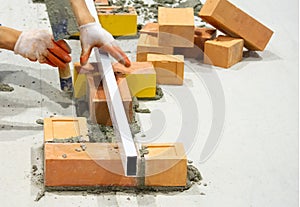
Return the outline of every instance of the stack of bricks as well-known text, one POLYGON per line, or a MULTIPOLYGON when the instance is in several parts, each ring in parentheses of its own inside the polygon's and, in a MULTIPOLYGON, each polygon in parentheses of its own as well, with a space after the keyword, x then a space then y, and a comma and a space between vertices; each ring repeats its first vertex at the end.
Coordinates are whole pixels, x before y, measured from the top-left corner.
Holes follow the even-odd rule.
POLYGON ((242 60, 243 48, 244 46, 249 50, 260 51, 264 50, 273 33, 271 30, 238 8, 227 0, 207 0, 198 14, 203 20, 212 25, 228 36, 220 36, 213 40, 206 41, 204 48, 205 57, 204 58, 204 63, 226 68, 230 67, 241 60, 242 60))
MULTIPOLYGON (((265 26, 226 0, 207 0, 198 15, 205 21, 216 28, 200 28, 194 27, 193 8, 164 8, 160 7, 158 11, 158 23, 147 23, 140 32, 141 36, 138 43, 137 52, 137 61, 148 61, 147 54, 180 55, 189 58, 193 58, 201 60, 205 63, 225 68, 228 68, 242 60, 243 50, 244 47, 250 50, 256 50, 260 51, 264 50, 271 37, 273 32, 265 26), (226 35, 216 36, 218 30, 222 32, 226 35)), ((161 84, 178 84, 178 80, 173 83, 163 81, 161 84)), ((157 80, 162 79, 157 72, 157 80)))
POLYGON ((158 23, 152 23, 146 24, 144 28, 140 31, 141 35, 137 47, 137 55, 136 57, 137 61, 145 61, 152 62, 156 71, 158 84, 179 85, 183 85, 184 75, 184 56, 181 54, 175 55, 176 48, 193 48, 195 36, 194 21, 193 8, 170 8, 158 7, 158 23))
POLYGON ((138 165, 139 172, 137 176, 129 177, 124 175, 120 153, 118 147, 115 143, 91 143, 88 136, 87 122, 85 118, 81 117, 71 118, 73 117, 54 117, 44 119, 44 182, 46 187, 82 187, 93 186, 97 187, 106 186, 146 187, 149 186, 170 186, 185 187, 187 178, 187 160, 184 148, 181 143, 144 144, 142 148, 147 150, 147 154, 140 154, 138 165))

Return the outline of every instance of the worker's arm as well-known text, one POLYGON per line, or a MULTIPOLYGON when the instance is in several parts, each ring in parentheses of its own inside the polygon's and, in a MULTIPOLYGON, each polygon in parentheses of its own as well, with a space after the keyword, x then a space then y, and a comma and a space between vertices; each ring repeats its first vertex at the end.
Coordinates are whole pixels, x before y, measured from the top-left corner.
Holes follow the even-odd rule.
POLYGON ((0 48, 10 50, 32 61, 37 61, 37 60, 41 63, 46 63, 52 66, 62 68, 66 68, 67 63, 71 61, 70 53, 70 49, 66 42, 62 40, 57 42, 53 42, 52 35, 46 30, 40 30, 40 29, 25 31, 19 31, 8 27, 0 26, 0 48))
POLYGON ((86 5, 85 0, 70 0, 70 2, 78 24, 80 28, 80 38, 82 50, 80 59, 81 65, 85 65, 88 61, 91 51, 93 47, 98 47, 109 53, 112 56, 119 62, 124 65, 128 67, 131 65, 130 61, 126 55, 122 50, 116 43, 112 35, 103 28, 102 28, 100 24, 96 22, 92 15, 90 13, 86 5))
POLYGON ((21 31, 20 31, 6 27, 2 26, 0 26, 0 48, 6 49, 8 50, 12 50, 13 52, 16 43, 21 33, 21 31))

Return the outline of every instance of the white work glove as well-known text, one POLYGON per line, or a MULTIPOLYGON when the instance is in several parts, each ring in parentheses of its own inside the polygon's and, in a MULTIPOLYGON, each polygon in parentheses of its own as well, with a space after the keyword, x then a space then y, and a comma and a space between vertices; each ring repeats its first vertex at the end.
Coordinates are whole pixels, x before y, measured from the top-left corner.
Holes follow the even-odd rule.
POLYGON ((41 63, 45 63, 50 65, 54 67, 65 68, 67 67, 67 63, 71 61, 70 53, 71 53, 70 47, 68 45, 64 40, 60 40, 55 43, 49 31, 36 29, 36 30, 23 31, 19 37, 15 45, 14 49, 14 53, 22 56, 32 61, 37 61, 37 60, 41 63))
POLYGON ((112 35, 103 28, 102 28, 100 24, 95 22, 93 22, 80 26, 80 38, 82 50, 80 59, 81 65, 85 65, 88 61, 91 51, 93 47, 98 47, 107 52, 112 56, 119 62, 127 67, 131 65, 130 61, 126 55, 117 44, 112 35))

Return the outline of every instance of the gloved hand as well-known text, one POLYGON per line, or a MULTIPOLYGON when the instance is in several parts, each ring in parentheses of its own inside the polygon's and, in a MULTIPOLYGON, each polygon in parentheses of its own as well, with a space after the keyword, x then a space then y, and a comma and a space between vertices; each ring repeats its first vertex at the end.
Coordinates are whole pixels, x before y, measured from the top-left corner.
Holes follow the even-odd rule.
POLYGON ((80 38, 82 50, 80 59, 81 65, 85 65, 87 62, 93 47, 98 47, 109 53, 112 56, 119 62, 127 67, 131 65, 130 61, 126 55, 117 44, 112 35, 103 28, 102 28, 100 24, 95 22, 90 23, 86 24, 80 26, 80 38))
POLYGON ((45 63, 50 65, 54 67, 66 68, 68 63, 72 60, 70 56, 71 50, 67 43, 63 40, 58 40, 60 41, 54 42, 51 33, 46 30, 41 30, 37 29, 35 30, 23 31, 19 37, 15 45, 14 50, 15 54, 19 54, 24 57, 32 61, 37 61, 37 60, 41 63, 45 63))

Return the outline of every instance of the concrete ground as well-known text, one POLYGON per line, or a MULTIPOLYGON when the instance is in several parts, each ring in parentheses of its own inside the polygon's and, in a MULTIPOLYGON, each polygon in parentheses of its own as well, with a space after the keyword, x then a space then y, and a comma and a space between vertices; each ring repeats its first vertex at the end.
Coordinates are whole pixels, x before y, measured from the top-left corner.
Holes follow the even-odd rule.
MULTIPOLYGON (((228 70, 206 66, 194 60, 186 60, 185 83, 182 87, 162 87, 165 94, 163 100, 152 102, 142 102, 141 105, 151 109, 153 113, 139 115, 145 137, 140 141, 153 142, 180 141, 184 142, 188 157, 202 173, 203 181, 185 192, 169 193, 134 194, 120 192, 96 195, 79 192, 47 192, 38 202, 34 201, 40 188, 37 184, 36 176, 32 176, 32 165, 41 163, 39 152, 43 144, 43 127, 35 123, 37 119, 52 116, 76 116, 74 102, 60 93, 57 70, 45 65, 31 62, 8 51, 0 50, 0 82, 7 83, 14 87, 14 92, 0 92, 0 123, 1 131, 0 155, 1 159, 0 176, 0 205, 4 207, 11 206, 86 206, 90 207, 107 206, 229 206, 285 206, 294 207, 298 206, 299 183, 298 134, 298 57, 299 40, 298 1, 294 0, 284 3, 278 0, 252 1, 231 0, 239 7, 255 17, 275 32, 265 51, 248 54, 248 57, 228 70)), ((49 22, 44 4, 33 4, 31 0, 1 0, 0 24, 22 30, 32 28, 49 28, 49 22)), ((127 40, 118 40, 121 46, 134 61, 136 46, 136 38, 127 40)), ((79 61, 80 46, 78 41, 69 41, 73 51, 73 61, 79 61)), ((38 168, 37 173, 42 171, 38 168)))

